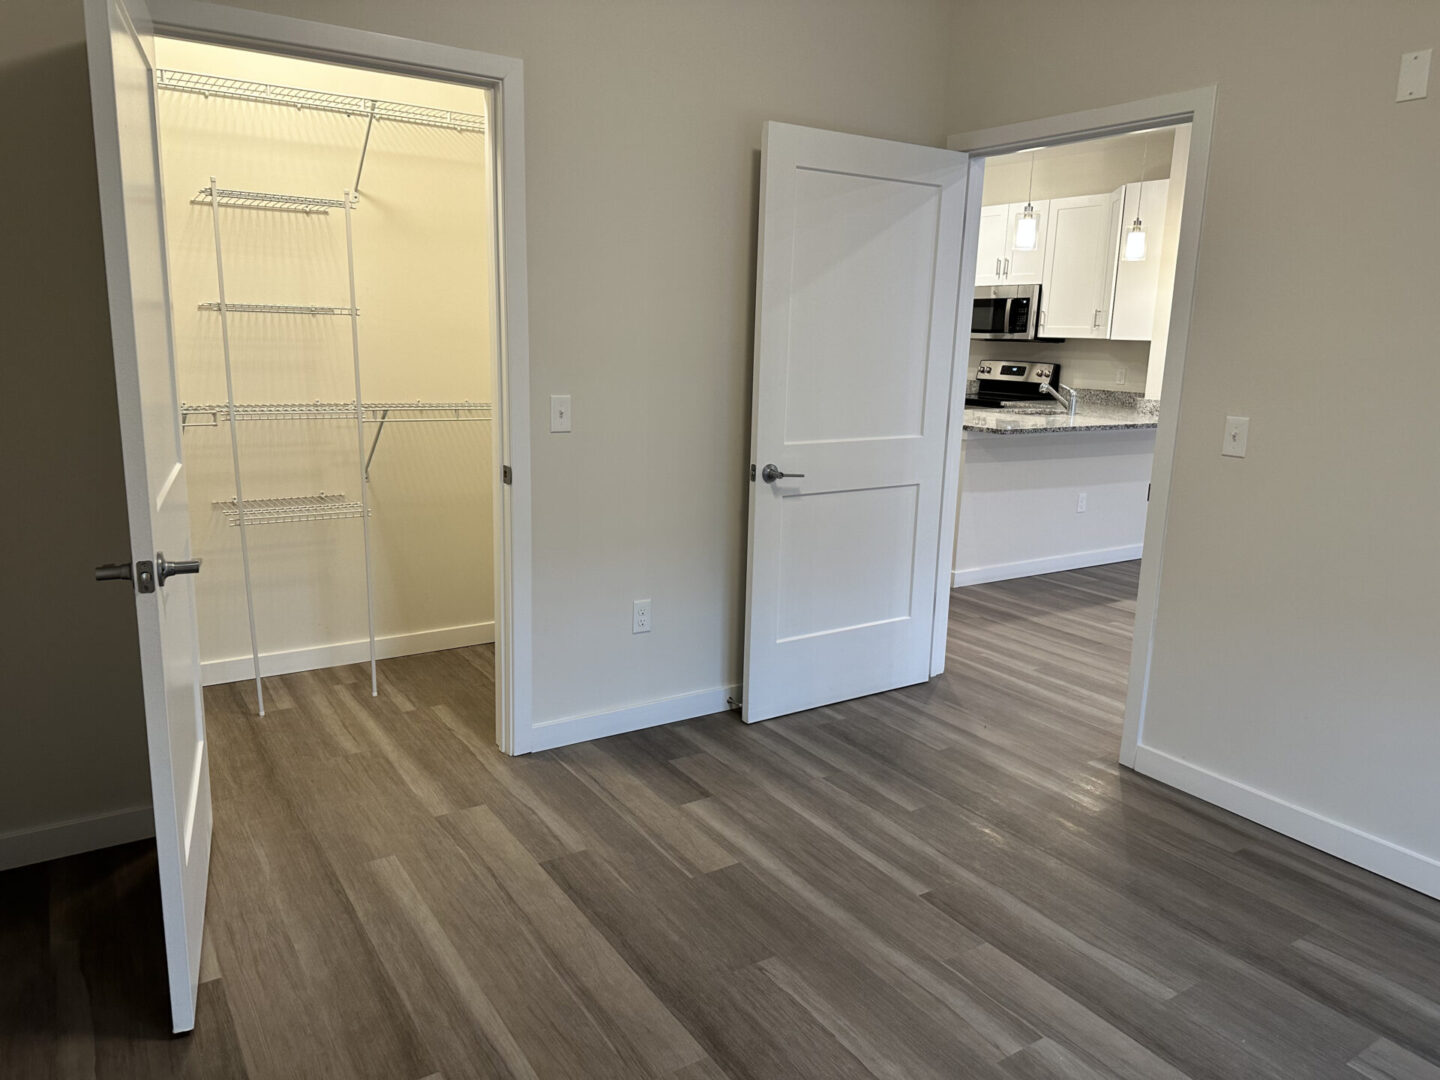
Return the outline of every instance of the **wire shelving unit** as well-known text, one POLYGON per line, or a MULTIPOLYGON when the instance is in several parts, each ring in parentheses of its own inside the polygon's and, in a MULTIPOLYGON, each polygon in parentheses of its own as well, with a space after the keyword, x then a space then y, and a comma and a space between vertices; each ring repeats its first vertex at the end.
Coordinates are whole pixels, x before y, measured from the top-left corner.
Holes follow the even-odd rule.
POLYGON ((352 307, 250 303, 233 303, 222 301, 212 301, 197 304, 198 310, 211 311, 224 311, 231 314, 242 313, 267 314, 292 314, 318 316, 359 315, 358 310, 352 307))
POLYGON ((442 128, 465 133, 485 133, 485 116, 411 104, 170 69, 160 69, 155 72, 157 89, 327 112, 381 121, 442 128))
POLYGON ((300 213, 306 215, 328 215, 330 210, 343 208, 343 200, 313 196, 251 191, 236 189, 216 189, 213 194, 208 186, 201 189, 191 201, 192 205, 216 205, 227 208, 300 213))
POLYGON ((217 500, 212 505, 223 513, 232 527, 239 527, 242 523, 247 526, 330 520, 360 517, 368 512, 360 501, 347 500, 344 494, 320 494, 278 498, 217 500))
MULTIPOLYGON (((492 405, 487 402, 429 402, 416 400, 412 402, 362 402, 363 422, 370 424, 456 422, 483 422, 492 420, 492 405)), ((327 419, 355 420, 356 410, 354 401, 338 402, 315 401, 306 403, 260 403, 238 404, 234 405, 233 418, 237 422, 327 419)), ((231 408, 226 402, 193 404, 181 403, 182 424, 187 429, 195 427, 212 428, 232 419, 231 408)))

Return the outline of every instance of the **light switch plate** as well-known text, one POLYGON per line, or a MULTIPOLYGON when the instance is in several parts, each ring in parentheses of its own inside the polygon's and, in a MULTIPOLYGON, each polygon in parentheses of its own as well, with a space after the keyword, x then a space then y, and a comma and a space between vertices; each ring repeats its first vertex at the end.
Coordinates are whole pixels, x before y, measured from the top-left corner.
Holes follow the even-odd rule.
POLYGON ((1248 434, 1249 417, 1226 416, 1226 421, 1224 439, 1222 447, 1222 455, 1241 458, 1245 457, 1248 434))
POLYGON ((552 395, 550 399, 550 432, 555 433, 571 432, 572 428, 571 395, 552 395))
POLYGON ((1397 90, 1396 102, 1424 99, 1427 95, 1428 87, 1428 77, 1431 63, 1432 49, 1402 54, 1397 90))

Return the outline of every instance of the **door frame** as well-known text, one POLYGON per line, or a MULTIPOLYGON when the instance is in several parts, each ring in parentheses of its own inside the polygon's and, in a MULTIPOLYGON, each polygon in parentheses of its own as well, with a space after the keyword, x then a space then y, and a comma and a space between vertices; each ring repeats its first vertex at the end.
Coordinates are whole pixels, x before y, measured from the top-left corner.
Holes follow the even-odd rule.
POLYGON ((510 470, 512 483, 494 482, 493 516, 496 671, 496 743, 504 754, 522 754, 530 751, 532 700, 532 512, 524 145, 523 62, 517 59, 417 40, 190 0, 149 0, 156 36, 179 38, 484 87, 493 91, 494 219, 497 225, 495 281, 498 292, 495 445, 499 465, 510 470))
MULTIPOLYGON (((1212 86, 1106 107, 954 135, 947 140, 947 147, 972 153, 972 177, 983 176, 984 158, 1040 146, 1053 146, 1184 122, 1192 124, 1161 399, 1170 405, 1160 411, 1152 473, 1152 489, 1146 517, 1132 651, 1119 762, 1133 769, 1142 737, 1148 697, 1178 423, 1178 408, 1189 341, 1198 254, 1217 88, 1212 86)), ((967 222, 971 212, 978 226, 982 184, 976 182, 968 193, 967 222)), ((967 333, 963 369, 968 372, 970 340, 967 333)), ((962 279, 973 284, 973 264, 962 279)), ((959 470, 949 482, 958 492, 959 470)))

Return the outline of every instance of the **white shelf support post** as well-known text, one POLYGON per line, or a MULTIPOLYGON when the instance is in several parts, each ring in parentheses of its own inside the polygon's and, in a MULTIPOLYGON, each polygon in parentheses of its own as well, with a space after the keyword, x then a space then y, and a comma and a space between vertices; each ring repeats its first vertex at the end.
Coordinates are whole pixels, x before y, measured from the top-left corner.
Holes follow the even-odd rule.
POLYGON ((358 325, 358 310, 353 239, 353 193, 347 190, 344 195, 353 361, 354 372, 355 412, 357 443, 357 462, 362 474, 360 479, 361 515, 364 550, 369 647, 372 687, 372 696, 378 696, 378 678, 376 660, 372 559, 369 524, 368 491, 368 463, 365 435, 365 411, 363 401, 358 325))
POLYGON ((241 549, 242 567, 258 712, 262 717, 265 713, 262 680, 247 537, 238 435, 238 425, 235 421, 236 404, 232 371, 219 213, 220 203, 216 179, 211 176, 210 193, 217 271, 218 307, 220 319, 231 441, 232 463, 236 493, 237 517, 241 549))

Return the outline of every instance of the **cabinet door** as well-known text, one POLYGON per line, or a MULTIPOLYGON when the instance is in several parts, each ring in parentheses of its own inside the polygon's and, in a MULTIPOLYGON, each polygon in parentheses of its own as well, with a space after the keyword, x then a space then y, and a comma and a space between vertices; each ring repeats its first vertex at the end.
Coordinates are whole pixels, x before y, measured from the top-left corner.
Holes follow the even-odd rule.
POLYGON ((1161 263, 1165 246, 1165 228, 1168 179, 1137 183, 1127 184, 1124 190, 1124 208, 1121 220, 1120 250, 1123 251, 1124 238, 1137 215, 1141 218, 1146 232, 1146 257, 1141 261, 1118 261, 1110 338, 1120 340, 1150 340, 1152 336, 1161 263))
POLYGON ((982 208, 978 236, 976 286, 997 285, 1005 283, 1003 272, 1008 244, 1006 224, 1008 205, 1002 204, 982 208))
POLYGON ((1005 255, 1010 261, 1002 265, 1005 284, 1042 284, 1047 240, 1047 228, 1050 204, 1048 200, 1033 201, 1033 210, 1037 220, 1037 241, 1034 250, 1027 251, 1016 249, 1014 243, 1017 219, 1027 206, 1025 202, 1009 204, 1006 225, 1007 250, 1005 255))
POLYGON ((1114 280, 1119 202, 1109 194, 1053 199, 1049 205, 1049 236, 1046 248, 1041 295, 1041 335, 1050 338, 1105 338, 1109 329, 1109 305, 1114 280))

